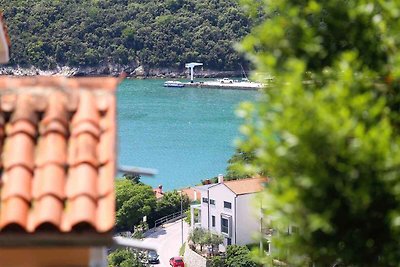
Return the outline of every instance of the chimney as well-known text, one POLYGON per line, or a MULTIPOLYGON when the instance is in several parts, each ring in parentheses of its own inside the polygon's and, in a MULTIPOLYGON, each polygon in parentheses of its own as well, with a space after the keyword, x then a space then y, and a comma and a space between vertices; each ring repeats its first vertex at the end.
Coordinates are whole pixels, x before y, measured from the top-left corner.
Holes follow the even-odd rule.
POLYGON ((161 194, 163 194, 162 188, 164 187, 161 185, 158 186, 159 192, 161 194))
POLYGON ((218 183, 223 183, 224 181, 224 176, 221 174, 219 174, 218 177, 218 183))

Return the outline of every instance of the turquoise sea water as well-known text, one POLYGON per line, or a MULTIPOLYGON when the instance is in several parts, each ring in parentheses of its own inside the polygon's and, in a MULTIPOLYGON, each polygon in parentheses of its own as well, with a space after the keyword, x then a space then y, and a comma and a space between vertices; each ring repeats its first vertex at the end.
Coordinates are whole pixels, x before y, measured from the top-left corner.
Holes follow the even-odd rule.
POLYGON ((119 164, 158 169, 158 174, 151 178, 143 177, 141 181, 154 187, 162 183, 165 190, 175 189, 197 184, 203 179, 212 177, 225 172, 227 161, 234 152, 233 140, 239 136, 238 128, 241 122, 234 114, 234 110, 241 101, 256 99, 257 91, 203 89, 197 88, 167 88, 163 87, 164 80, 148 79, 150 80, 126 80, 118 87, 119 159, 119 164))

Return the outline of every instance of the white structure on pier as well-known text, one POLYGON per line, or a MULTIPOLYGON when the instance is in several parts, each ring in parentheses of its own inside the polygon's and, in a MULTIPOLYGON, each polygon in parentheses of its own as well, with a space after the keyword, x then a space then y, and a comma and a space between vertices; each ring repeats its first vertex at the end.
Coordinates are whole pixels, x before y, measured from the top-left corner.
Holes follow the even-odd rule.
POLYGON ((186 68, 190 68, 191 79, 191 83, 193 83, 194 77, 194 67, 198 66, 202 66, 204 64, 202 63, 192 62, 190 63, 186 63, 185 66, 186 68))

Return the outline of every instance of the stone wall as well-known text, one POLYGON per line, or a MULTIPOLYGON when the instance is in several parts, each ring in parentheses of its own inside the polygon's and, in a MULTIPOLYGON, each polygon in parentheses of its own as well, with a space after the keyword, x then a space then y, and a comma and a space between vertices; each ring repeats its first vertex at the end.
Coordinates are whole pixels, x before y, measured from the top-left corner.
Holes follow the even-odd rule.
POLYGON ((211 266, 210 262, 205 258, 201 256, 189 248, 190 247, 186 244, 184 256, 185 266, 192 267, 207 267, 211 266))

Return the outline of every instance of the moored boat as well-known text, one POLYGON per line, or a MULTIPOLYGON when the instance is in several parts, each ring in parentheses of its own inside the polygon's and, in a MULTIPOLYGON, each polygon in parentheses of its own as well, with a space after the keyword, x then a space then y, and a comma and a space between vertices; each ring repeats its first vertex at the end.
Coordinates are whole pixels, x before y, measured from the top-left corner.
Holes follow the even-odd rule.
POLYGON ((164 83, 164 87, 183 87, 185 86, 184 83, 183 83, 179 81, 167 81, 164 83))

